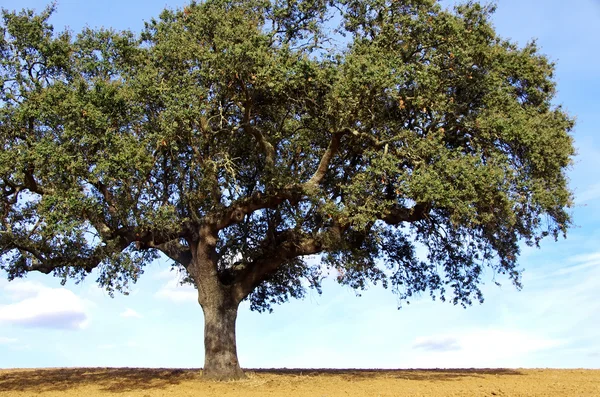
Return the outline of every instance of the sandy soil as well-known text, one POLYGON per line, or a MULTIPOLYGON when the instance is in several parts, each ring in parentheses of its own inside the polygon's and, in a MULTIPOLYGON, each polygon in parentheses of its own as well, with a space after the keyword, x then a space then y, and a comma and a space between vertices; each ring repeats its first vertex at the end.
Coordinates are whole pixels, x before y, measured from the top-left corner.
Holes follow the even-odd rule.
POLYGON ((408 396, 412 397, 447 396, 587 396, 600 397, 600 370, 525 370, 521 369, 411 370, 247 370, 248 380, 221 383, 203 380, 199 370, 187 369, 76 368, 63 369, 22 369, 0 370, 0 395, 9 397, 38 395, 45 396, 81 396, 90 397, 118 395, 124 397, 183 396, 313 396, 320 397, 349 396, 408 396))

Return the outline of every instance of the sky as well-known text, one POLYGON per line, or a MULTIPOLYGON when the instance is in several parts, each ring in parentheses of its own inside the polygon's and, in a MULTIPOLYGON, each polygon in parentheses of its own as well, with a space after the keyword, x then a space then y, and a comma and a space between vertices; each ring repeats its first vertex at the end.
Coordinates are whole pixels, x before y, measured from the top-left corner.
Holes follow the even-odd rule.
MULTIPOLYGON (((600 368, 600 147, 600 140, 595 130, 600 124, 600 53, 597 40, 600 35, 600 0, 500 0, 493 21, 499 34, 522 45, 534 37, 545 55, 556 62, 557 102, 578 120, 573 134, 578 154, 569 173, 570 185, 575 194, 574 225, 566 240, 543 241, 541 249, 523 247, 520 264, 523 269, 523 291, 517 291, 507 280, 497 279, 503 286, 495 286, 493 274, 486 275, 483 290, 486 302, 464 309, 447 303, 433 302, 426 295, 399 309, 395 294, 375 286, 357 297, 354 291, 326 279, 322 295, 312 292, 303 300, 276 306, 272 314, 253 313, 244 302, 239 311, 237 328, 239 360, 244 368, 434 368, 439 367, 600 368)), ((128 296, 117 295, 113 299, 95 285, 93 274, 78 286, 71 282, 62 287, 58 279, 35 273, 9 283, 0 273, 0 368, 98 366, 165 367, 202 367, 204 358, 202 313, 194 288, 178 286, 178 276, 164 260, 151 264, 128 296)), ((58 31, 67 26, 76 33, 84 26, 140 30, 144 22, 157 15, 167 5, 164 0, 92 1, 61 0, 52 21, 58 31)), ((47 2, 34 0, 3 0, 2 7, 43 9, 47 2)), ((168 7, 180 7, 186 3, 180 0, 169 2, 168 7)))

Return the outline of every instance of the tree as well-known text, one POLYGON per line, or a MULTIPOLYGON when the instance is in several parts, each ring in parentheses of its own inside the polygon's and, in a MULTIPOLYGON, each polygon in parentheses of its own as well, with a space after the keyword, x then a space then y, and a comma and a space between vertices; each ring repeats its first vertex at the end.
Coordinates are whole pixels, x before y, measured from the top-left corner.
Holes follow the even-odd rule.
POLYGON ((339 282, 359 290, 377 282, 396 291, 400 302, 422 292, 465 306, 484 299, 479 288, 484 267, 505 275, 520 288, 519 242, 537 246, 543 237, 564 235, 571 223, 568 209, 573 202, 565 174, 574 153, 570 134, 574 122, 554 103, 553 65, 531 42, 522 48, 497 36, 489 20, 494 8, 471 2, 447 11, 433 0, 208 0, 176 10, 166 10, 140 33, 85 29, 74 37, 70 32, 54 33, 49 21, 53 6, 41 13, 4 11, 1 41, 0 158, 1 221, 0 230, 1 267, 10 280, 37 271, 79 281, 95 269, 99 284, 110 292, 123 291, 143 273, 144 265, 164 255, 196 286, 205 318, 205 376, 223 379, 243 377, 236 354, 235 324, 239 302, 249 300, 252 310, 271 310, 271 305, 302 297, 307 287, 319 289, 323 269, 337 271, 339 282), (427 247, 427 259, 414 254, 417 244, 427 247), (322 263, 306 262, 305 257, 318 254, 322 263))

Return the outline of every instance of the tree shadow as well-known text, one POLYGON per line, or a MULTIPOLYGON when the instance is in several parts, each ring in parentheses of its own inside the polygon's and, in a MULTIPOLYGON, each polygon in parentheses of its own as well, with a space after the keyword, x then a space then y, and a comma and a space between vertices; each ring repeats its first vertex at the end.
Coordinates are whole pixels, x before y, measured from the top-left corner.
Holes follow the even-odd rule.
MULTIPOLYGON (((53 391, 64 391, 85 386, 93 385, 106 392, 119 393, 155 389, 163 389, 170 386, 177 385, 184 381, 202 381, 200 369, 155 369, 133 368, 64 368, 62 369, 31 369, 0 371, 0 392, 17 391, 26 391, 34 393, 39 393, 53 391)), ((521 371, 509 369, 414 369, 392 370, 362 369, 246 369, 247 372, 256 374, 311 377, 334 376, 350 381, 357 381, 375 378, 392 379, 402 379, 418 381, 453 381, 462 379, 466 377, 482 377, 491 375, 504 376, 524 375, 521 371)))
POLYGON ((195 379, 201 372, 197 369, 151 369, 129 368, 65 368, 63 369, 14 370, 8 372, 0 371, 0 392, 11 391, 29 391, 38 393, 52 391, 62 391, 88 385, 95 385, 104 391, 116 393, 138 390, 159 389, 178 384, 185 380, 195 379))
POLYGON ((495 368, 481 369, 477 368, 469 369, 363 369, 262 369, 252 370, 256 373, 263 373, 277 375, 316 376, 336 376, 341 377, 347 380, 356 380, 373 378, 402 379, 420 381, 446 381, 459 380, 466 377, 477 378, 482 378, 486 376, 506 376, 525 375, 521 372, 513 369, 495 368))

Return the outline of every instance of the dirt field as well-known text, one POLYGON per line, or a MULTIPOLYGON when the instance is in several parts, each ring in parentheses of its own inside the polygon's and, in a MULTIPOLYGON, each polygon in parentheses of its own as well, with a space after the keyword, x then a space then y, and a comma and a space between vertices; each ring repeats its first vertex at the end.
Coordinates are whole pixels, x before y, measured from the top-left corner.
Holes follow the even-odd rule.
POLYGON ((417 396, 421 397, 438 396, 585 396, 600 397, 600 370, 524 370, 520 369, 456 370, 247 370, 248 380, 220 383, 202 380, 200 371, 190 369, 72 368, 67 369, 19 370, 0 370, 0 395, 9 397, 24 396, 82 396, 89 397, 118 395, 124 397, 183 396, 303 396, 327 397, 342 396, 417 396))

